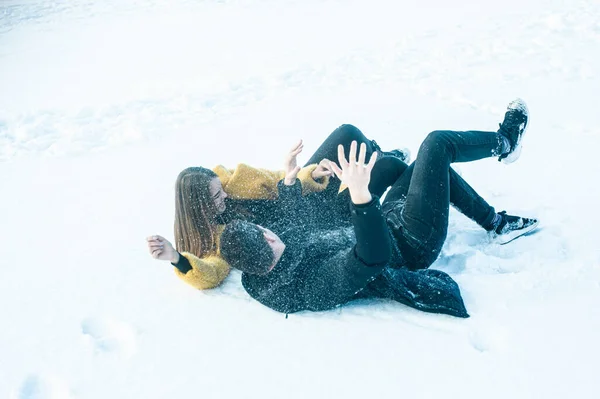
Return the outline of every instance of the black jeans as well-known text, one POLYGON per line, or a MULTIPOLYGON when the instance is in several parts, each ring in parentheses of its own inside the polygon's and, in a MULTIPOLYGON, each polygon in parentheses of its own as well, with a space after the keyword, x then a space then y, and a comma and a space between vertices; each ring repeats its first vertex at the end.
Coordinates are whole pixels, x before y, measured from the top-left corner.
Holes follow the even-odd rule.
MULTIPOLYGON (((320 162, 325 158, 337 163, 338 159, 337 149, 340 144, 344 146, 346 158, 349 156, 349 151, 352 141, 357 141, 357 144, 365 143, 367 148, 366 160, 368 161, 375 149, 372 144, 371 140, 366 137, 359 129, 352 125, 348 124, 344 124, 333 131, 312 156, 305 165, 316 164, 320 162)), ((371 193, 380 197, 389 187, 393 185, 409 166, 397 158, 392 156, 385 156, 378 159, 373 169, 369 189, 371 193)), ((325 196, 333 197, 338 194, 340 183, 339 179, 333 177, 324 193, 325 196)))
POLYGON ((411 269, 427 268, 437 259, 447 235, 448 225, 449 207, 451 203, 467 216, 474 220, 484 228, 490 229, 496 211, 482 198, 457 174, 449 167, 452 162, 468 162, 498 155, 501 151, 501 142, 497 132, 467 131, 463 132, 445 131, 435 131, 430 133, 421 145, 415 162, 407 169, 393 185, 384 201, 382 208, 388 220, 395 220, 393 233, 403 258, 411 269))
MULTIPOLYGON (((396 199, 406 196, 413 175, 415 164, 407 165, 396 157, 381 157, 373 168, 369 189, 372 194, 381 197, 388 187, 394 185, 393 189, 388 193, 387 198, 396 199)), ((495 211, 463 178, 450 168, 449 172, 450 184, 450 203, 466 216, 470 218, 485 229, 489 230, 494 217, 495 211)), ((360 144, 364 142, 367 147, 367 161, 374 150, 371 142, 359 129, 352 125, 344 124, 333 131, 312 156, 306 165, 318 163, 325 158, 337 163, 337 145, 343 144, 347 158, 351 142, 355 140, 360 144)), ((347 196, 341 195, 345 199, 336 200, 340 185, 340 181, 336 178, 332 178, 329 185, 323 194, 324 199, 333 203, 341 203, 347 200, 347 196)))

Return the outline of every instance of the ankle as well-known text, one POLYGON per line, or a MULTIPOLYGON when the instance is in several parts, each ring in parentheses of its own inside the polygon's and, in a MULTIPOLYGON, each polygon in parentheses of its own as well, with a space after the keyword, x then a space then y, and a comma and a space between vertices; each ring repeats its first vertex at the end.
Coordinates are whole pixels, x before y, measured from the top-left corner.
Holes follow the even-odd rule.
POLYGON ((491 221, 489 231, 496 231, 502 222, 502 215, 498 213, 495 213, 494 216, 493 220, 491 221))
POLYGON ((509 138, 500 131, 498 131, 498 138, 500 154, 505 154, 510 152, 512 147, 509 138))

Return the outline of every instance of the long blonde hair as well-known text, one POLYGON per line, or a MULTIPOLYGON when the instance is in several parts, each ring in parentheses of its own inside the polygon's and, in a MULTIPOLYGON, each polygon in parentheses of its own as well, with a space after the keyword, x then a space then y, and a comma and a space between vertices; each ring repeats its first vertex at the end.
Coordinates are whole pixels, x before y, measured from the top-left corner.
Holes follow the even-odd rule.
POLYGON ((218 176, 213 171, 200 167, 191 167, 182 171, 177 177, 175 191, 175 213, 174 232, 176 248, 179 252, 189 252, 199 257, 207 256, 216 252, 217 226, 216 219, 218 212, 209 189, 210 182, 218 176))

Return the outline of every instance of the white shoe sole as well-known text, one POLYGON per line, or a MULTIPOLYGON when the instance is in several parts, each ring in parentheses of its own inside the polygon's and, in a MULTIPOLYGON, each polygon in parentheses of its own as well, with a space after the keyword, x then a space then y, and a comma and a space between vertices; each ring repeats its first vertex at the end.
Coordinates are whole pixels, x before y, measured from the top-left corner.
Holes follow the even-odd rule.
POLYGON ((518 109, 522 110, 527 116, 527 123, 525 126, 524 130, 519 139, 514 150, 506 157, 501 160, 504 164, 510 164, 518 160, 521 154, 523 138, 530 124, 530 117, 528 108, 525 102, 520 99, 518 99, 512 102, 519 102, 518 109))
POLYGON ((527 227, 519 230, 514 230, 507 234, 497 235, 493 238, 493 242, 500 245, 504 245, 520 237, 529 233, 537 228, 539 224, 539 220, 527 227))

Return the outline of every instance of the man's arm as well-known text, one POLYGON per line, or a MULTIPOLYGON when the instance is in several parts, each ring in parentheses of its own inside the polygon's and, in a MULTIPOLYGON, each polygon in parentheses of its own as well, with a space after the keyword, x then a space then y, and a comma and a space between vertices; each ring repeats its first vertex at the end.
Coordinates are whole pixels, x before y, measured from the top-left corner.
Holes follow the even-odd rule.
POLYGON ((370 160, 366 164, 366 144, 361 144, 360 151, 357 155, 357 143, 353 141, 350 148, 348 161, 345 156, 343 146, 338 146, 338 161, 341 166, 332 165, 334 172, 348 187, 352 203, 352 220, 356 237, 355 256, 367 265, 380 265, 388 262, 391 255, 391 245, 387 226, 381 210, 378 198, 372 196, 368 188, 370 180, 370 175, 377 158, 377 153, 373 153, 370 160))
MULTIPOLYGON (((313 259, 317 264, 302 280, 302 291, 306 308, 312 310, 325 310, 344 303, 350 299, 383 271, 391 256, 390 239, 380 205, 377 197, 372 197, 368 190, 371 170, 375 162, 374 156, 366 165, 365 160, 366 146, 362 145, 360 153, 356 158, 357 144, 353 141, 350 151, 350 162, 346 161, 341 148, 338 155, 341 167, 333 166, 334 172, 348 186, 352 201, 351 210, 352 214, 351 218, 355 232, 356 244, 350 247, 351 241, 347 243, 347 247, 343 242, 343 237, 338 237, 340 244, 337 249, 331 248, 330 255, 320 259, 313 259)), ((329 232, 332 237, 334 232, 329 232)))
POLYGON ((366 265, 371 266, 386 264, 389 260, 391 256, 391 244, 388 229, 381 208, 378 197, 373 197, 370 202, 363 204, 352 204, 352 221, 354 228, 356 239, 356 244, 354 250, 354 254, 360 261, 366 265))

